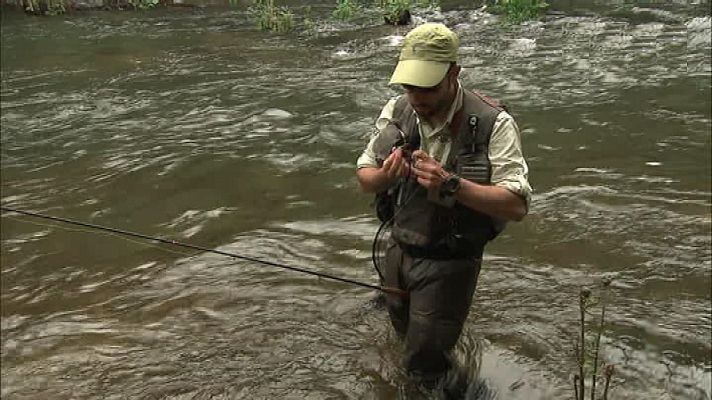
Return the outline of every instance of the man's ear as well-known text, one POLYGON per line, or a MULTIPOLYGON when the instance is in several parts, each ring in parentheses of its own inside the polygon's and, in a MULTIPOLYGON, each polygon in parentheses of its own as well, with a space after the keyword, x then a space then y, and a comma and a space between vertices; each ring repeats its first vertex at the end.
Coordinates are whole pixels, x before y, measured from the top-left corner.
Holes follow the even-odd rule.
POLYGON ((448 72, 448 76, 452 83, 456 82, 460 72, 461 68, 459 65, 456 64, 452 66, 448 72))
POLYGON ((461 70, 461 68, 459 65, 455 64, 451 69, 450 73, 456 78, 458 77, 461 70))

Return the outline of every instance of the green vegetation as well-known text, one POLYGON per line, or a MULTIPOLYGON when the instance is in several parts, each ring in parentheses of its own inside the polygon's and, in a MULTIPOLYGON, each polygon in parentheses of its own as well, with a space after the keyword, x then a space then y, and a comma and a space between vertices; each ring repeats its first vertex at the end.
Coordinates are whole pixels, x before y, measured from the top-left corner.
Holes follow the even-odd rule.
POLYGON ((358 9, 358 4, 353 0, 337 0, 337 5, 336 9, 332 13, 333 17, 338 20, 345 21, 351 19, 354 15, 358 9))
POLYGON ((416 7, 438 6, 440 0, 363 0, 359 2, 358 0, 336 0, 336 8, 332 13, 333 18, 342 21, 350 20, 358 16, 360 10, 364 10, 370 7, 380 10, 385 22, 389 24, 400 25, 407 25, 410 21, 410 11, 416 7))
MULTIPOLYGON (((380 10, 384 20, 387 24, 404 25, 410 23, 410 9, 417 7, 430 7, 439 5, 439 0, 336 0, 336 6, 331 15, 335 20, 348 21, 360 16, 361 11, 371 8, 380 10)), ((295 14, 286 7, 276 7, 273 0, 254 0, 251 10, 259 28, 263 30, 278 32, 286 32, 295 29, 295 14)), ((317 24, 310 16, 311 9, 307 6, 307 13, 302 20, 304 30, 310 32, 314 30, 317 24)))
POLYGON ((312 17, 312 13, 311 6, 307 6, 305 9, 302 24, 305 31, 311 34, 316 32, 318 24, 312 17))
MULTIPOLYGON (((334 20, 346 21, 365 16, 374 16, 379 12, 386 23, 396 25, 406 25, 410 23, 412 9, 420 7, 434 7, 439 5, 440 0, 336 0, 336 6, 331 15, 334 20)), ((295 14, 286 6, 275 5, 275 0, 247 0, 251 15, 259 29, 274 32, 288 32, 295 29, 295 14)), ((23 8, 28 13, 39 15, 51 15, 62 14, 73 8, 71 0, 20 0, 23 8)), ((102 8, 121 10, 127 9, 140 10, 152 9, 163 5, 172 6, 172 0, 104 0, 102 8)), ((301 22, 305 31, 311 32, 315 30, 319 22, 311 16, 311 7, 305 7, 305 13, 301 22)), ((242 0, 226 0, 230 6, 239 6, 242 0)))
POLYGON ((256 19, 258 27, 262 30, 266 30, 276 32, 286 32, 291 31, 294 27, 294 15, 288 7, 284 6, 274 6, 274 0, 255 0, 251 10, 256 19))
POLYGON ((384 21, 389 24, 398 25, 407 25, 410 21, 411 9, 418 7, 434 7, 439 5, 439 0, 374 0, 374 4, 382 10, 384 21))
MULTIPOLYGON (((29 14, 40 15, 56 15, 63 14, 74 9, 75 3, 71 0, 21 0, 20 3, 24 11, 29 14)), ((104 0, 103 5, 94 5, 95 8, 122 10, 126 9, 141 10, 154 8, 160 5, 170 3, 166 0, 104 0)))
POLYGON ((579 333, 574 344, 574 354, 576 359, 577 371, 574 375, 574 384, 575 400, 585 400, 586 390, 586 380, 590 381, 591 388, 590 399, 595 400, 598 381, 604 380, 604 387, 601 399, 607 400, 610 383, 614 370, 614 366, 603 362, 600 357, 601 338, 605 329, 605 315, 609 289, 611 281, 607 279, 603 279, 598 300, 592 298, 590 289, 582 289, 579 296, 579 333), (591 333, 587 328, 586 315, 592 315, 592 308, 600 306, 600 318, 592 324, 591 333), (586 378, 590 371, 590 378, 586 378), (599 375, 602 369, 603 376, 599 375))
POLYGON ((411 0, 380 0, 378 3, 383 12, 384 21, 389 24, 396 25, 404 25, 409 23, 410 18, 411 0))
POLYGON ((495 0, 493 11, 503 14, 508 22, 516 24, 529 20, 538 18, 549 6, 544 0, 495 0))
POLYGON ((66 12, 66 8, 63 0, 23 0, 22 4, 24 11, 31 14, 42 15, 57 15, 66 12))

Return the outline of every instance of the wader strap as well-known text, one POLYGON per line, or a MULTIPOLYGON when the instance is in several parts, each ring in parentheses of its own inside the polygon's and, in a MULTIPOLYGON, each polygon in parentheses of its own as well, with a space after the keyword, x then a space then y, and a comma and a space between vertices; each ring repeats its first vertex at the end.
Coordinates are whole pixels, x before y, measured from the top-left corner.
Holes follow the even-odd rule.
POLYGON ((451 132, 452 138, 451 147, 447 159, 443 164, 444 170, 451 172, 455 171, 457 157, 465 142, 469 141, 470 132, 467 128, 468 121, 464 116, 464 103, 463 106, 454 114, 449 128, 451 132))
POLYGON ((407 135, 407 143, 411 146, 411 150, 420 149, 420 135, 417 122, 417 117, 412 107, 405 96, 400 96, 395 102, 392 121, 407 135))

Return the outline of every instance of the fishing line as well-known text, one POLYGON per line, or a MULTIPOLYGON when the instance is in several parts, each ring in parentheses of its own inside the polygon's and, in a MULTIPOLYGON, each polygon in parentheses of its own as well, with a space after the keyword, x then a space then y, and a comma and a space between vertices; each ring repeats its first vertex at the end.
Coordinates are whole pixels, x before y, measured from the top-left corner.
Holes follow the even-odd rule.
MULTIPOLYGON (((385 242, 386 249, 388 244, 386 238, 390 232, 394 222, 395 218, 415 196, 418 190, 411 190, 410 195, 405 200, 401 201, 398 208, 394 211, 393 216, 381 223, 372 242, 372 263, 379 277, 381 282, 385 282, 385 280, 381 268, 383 266, 385 255, 385 250, 382 248, 385 242)), ((403 186, 412 177, 413 173, 412 171, 416 163, 409 156, 408 161, 409 168, 406 174, 398 184, 403 186)), ((396 189, 398 192, 400 189, 396 189)))
POLYGON ((407 292, 400 289, 384 286, 380 286, 354 280, 320 272, 261 259, 199 246, 191 244, 129 231, 100 225, 94 224, 53 216, 1 206, 0 210, 53 221, 109 232, 126 236, 136 237, 148 240, 155 241, 180 247, 211 253, 218 254, 251 262, 302 273, 340 282, 362 287, 380 291, 385 293, 404 297, 408 296, 407 292))
POLYGON ((122 236, 115 233, 101 231, 97 232, 86 229, 71 228, 53 223, 46 223, 28 220, 24 220, 10 216, 6 218, 19 222, 26 223, 38 226, 61 229, 65 231, 76 232, 91 234, 98 234, 103 236, 120 238, 123 240, 143 246, 152 248, 174 254, 188 257, 192 257, 198 254, 198 252, 192 253, 181 251, 168 249, 163 247, 136 240, 126 236, 122 236))

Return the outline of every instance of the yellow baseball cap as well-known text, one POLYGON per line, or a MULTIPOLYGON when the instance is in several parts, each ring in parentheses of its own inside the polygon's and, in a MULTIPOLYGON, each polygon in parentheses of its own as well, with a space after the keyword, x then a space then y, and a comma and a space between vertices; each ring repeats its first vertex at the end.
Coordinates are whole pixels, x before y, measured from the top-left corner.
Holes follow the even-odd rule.
POLYGON ((445 77, 451 62, 456 62, 459 43, 458 35, 441 23, 426 23, 413 29, 405 36, 398 63, 393 73, 389 84, 402 84, 420 87, 434 87, 445 77))

